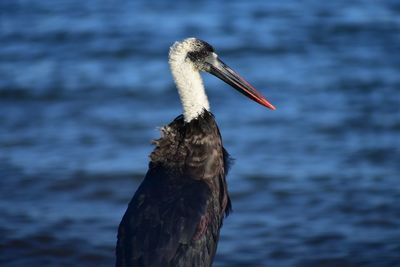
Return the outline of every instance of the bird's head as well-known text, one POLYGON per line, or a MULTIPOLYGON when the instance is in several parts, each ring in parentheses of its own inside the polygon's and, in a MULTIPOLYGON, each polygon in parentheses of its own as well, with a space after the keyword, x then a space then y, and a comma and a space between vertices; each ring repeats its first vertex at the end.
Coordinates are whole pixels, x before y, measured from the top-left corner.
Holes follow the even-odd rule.
POLYGON ((276 108, 250 84, 243 78, 229 67, 221 60, 220 60, 213 47, 206 42, 196 38, 188 38, 176 43, 170 48, 169 57, 170 61, 179 61, 183 60, 191 63, 191 66, 198 71, 205 71, 217 77, 225 82, 244 95, 256 102, 275 111, 276 108))

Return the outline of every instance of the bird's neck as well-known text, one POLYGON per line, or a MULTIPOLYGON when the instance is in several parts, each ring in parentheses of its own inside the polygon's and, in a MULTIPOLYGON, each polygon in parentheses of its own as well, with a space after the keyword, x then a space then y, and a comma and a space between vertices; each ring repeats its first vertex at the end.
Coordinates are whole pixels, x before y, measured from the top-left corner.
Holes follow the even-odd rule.
POLYGON ((203 113, 204 109, 208 111, 210 110, 208 99, 205 91, 202 79, 199 72, 193 65, 190 61, 187 61, 184 56, 180 56, 170 57, 169 62, 173 78, 177 87, 183 108, 183 113, 185 122, 189 122, 197 117, 203 113))

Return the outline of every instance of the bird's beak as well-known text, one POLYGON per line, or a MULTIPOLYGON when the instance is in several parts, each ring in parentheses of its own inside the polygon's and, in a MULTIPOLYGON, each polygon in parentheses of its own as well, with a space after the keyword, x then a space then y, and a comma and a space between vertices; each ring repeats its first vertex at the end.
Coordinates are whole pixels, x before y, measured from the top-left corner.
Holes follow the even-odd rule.
POLYGON ((213 58, 207 62, 211 68, 207 71, 210 73, 224 81, 231 86, 244 95, 248 97, 254 101, 270 109, 275 110, 276 108, 250 84, 247 81, 234 71, 217 57, 213 57, 213 58))

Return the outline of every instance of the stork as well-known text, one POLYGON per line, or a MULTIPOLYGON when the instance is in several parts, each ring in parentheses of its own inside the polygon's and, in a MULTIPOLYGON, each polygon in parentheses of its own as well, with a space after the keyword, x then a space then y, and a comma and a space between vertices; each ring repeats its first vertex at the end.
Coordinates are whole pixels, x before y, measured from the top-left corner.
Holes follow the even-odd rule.
POLYGON ((131 200, 119 226, 116 250, 116 267, 200 267, 211 266, 214 258, 224 217, 231 211, 231 203, 227 188, 226 177, 229 166, 229 155, 223 146, 221 136, 208 102, 200 72, 204 71, 212 74, 224 81, 244 95, 264 106, 273 110, 276 109, 256 89, 219 59, 213 47, 204 41, 194 38, 188 38, 172 45, 169 54, 169 63, 183 108, 183 113, 162 129, 162 137, 154 142, 155 148, 151 154, 147 174, 131 200))

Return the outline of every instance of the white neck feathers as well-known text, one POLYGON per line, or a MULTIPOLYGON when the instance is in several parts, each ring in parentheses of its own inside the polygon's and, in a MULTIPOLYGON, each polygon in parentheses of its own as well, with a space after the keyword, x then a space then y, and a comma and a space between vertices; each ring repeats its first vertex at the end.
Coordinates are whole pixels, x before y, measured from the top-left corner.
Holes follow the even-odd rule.
POLYGON ((177 42, 171 47, 169 55, 169 62, 173 78, 177 87, 183 108, 183 113, 185 122, 189 122, 200 115, 204 109, 210 110, 208 99, 204 87, 202 79, 199 72, 191 61, 186 58, 187 52, 190 48, 185 42, 179 43, 177 42))

